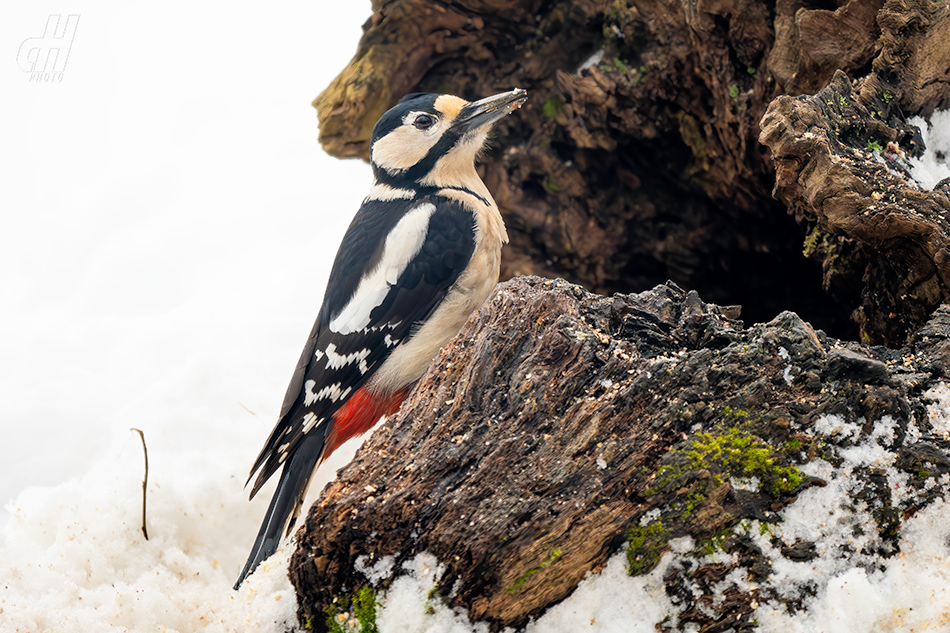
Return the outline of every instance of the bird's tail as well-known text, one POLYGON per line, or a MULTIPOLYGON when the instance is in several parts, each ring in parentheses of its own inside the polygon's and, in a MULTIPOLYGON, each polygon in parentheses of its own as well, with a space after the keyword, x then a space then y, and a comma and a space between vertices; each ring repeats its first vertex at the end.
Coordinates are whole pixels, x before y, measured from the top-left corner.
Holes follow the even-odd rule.
MULTIPOLYGON (((255 570, 259 563, 274 553, 278 547, 286 523, 288 535, 299 514, 313 473, 318 465, 347 440, 368 430, 382 417, 396 412, 409 392, 410 386, 390 394, 378 394, 365 388, 359 388, 333 415, 329 424, 323 424, 314 429, 292 453, 282 470, 279 482, 245 566, 234 587, 236 591, 247 576, 255 570)), ((261 484, 260 479, 252 492, 252 497, 261 484)))
POLYGON ((234 586, 236 591, 246 578, 256 569, 260 562, 272 555, 277 549, 284 532, 285 524, 287 533, 291 530, 299 513, 313 473, 324 452, 325 445, 322 437, 313 436, 304 442, 283 467, 278 484, 246 563, 234 586))

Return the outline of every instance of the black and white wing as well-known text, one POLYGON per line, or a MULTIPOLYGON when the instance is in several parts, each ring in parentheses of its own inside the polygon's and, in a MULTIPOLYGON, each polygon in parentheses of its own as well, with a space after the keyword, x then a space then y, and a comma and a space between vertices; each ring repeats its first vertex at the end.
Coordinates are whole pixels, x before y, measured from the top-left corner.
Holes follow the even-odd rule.
POLYGON ((475 216, 471 210, 452 200, 433 195, 411 200, 366 201, 349 226, 334 262, 321 310, 300 358, 283 403, 280 417, 250 473, 260 472, 250 495, 253 496, 308 435, 318 431, 324 436, 331 416, 367 381, 398 345, 405 343, 432 314, 472 258, 475 247, 475 216))

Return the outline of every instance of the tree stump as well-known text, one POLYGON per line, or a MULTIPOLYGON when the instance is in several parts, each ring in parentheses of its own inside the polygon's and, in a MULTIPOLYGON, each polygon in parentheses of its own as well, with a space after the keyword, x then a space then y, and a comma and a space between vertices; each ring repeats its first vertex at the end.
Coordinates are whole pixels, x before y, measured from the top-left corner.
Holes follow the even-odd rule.
POLYGON ((298 593, 301 622, 320 630, 334 610, 389 586, 405 562, 426 551, 445 565, 436 598, 497 629, 523 626, 572 593, 579 580, 625 550, 630 574, 659 573, 673 606, 664 630, 754 630, 757 607, 767 601, 791 612, 804 607, 815 580, 803 572, 794 580, 780 580, 774 568, 792 562, 880 569, 902 552, 901 529, 949 491, 950 426, 936 428, 931 415, 950 369, 948 187, 925 192, 906 179, 907 160, 921 152, 921 137, 906 117, 950 107, 950 6, 933 0, 719 0, 659 4, 645 0, 459 0, 435 4, 421 0, 376 0, 355 58, 316 100, 324 149, 338 156, 366 158, 372 124, 403 94, 414 91, 451 92, 472 100, 518 86, 530 92, 525 108, 499 123, 497 146, 479 168, 505 216, 512 242, 503 253, 504 283, 443 353, 398 413, 378 428, 314 506, 301 530, 290 573, 298 593), (816 498, 834 508, 841 533, 794 538, 782 520, 816 498), (370 580, 365 569, 388 560, 389 580, 370 580), (672 547, 673 561, 656 567, 672 547))
MULTIPOLYGON (((439 584, 442 599, 495 629, 521 626, 570 594, 587 573, 600 569, 612 554, 627 548, 631 574, 650 571, 673 538, 691 536, 698 552, 713 546, 738 555, 734 568, 752 569, 758 576, 756 590, 733 588, 723 609, 677 585, 686 582, 713 585, 728 571, 712 563, 688 565, 689 555, 669 573, 667 592, 680 599, 679 621, 709 626, 751 614, 754 605, 776 595, 766 558, 739 526, 745 522, 777 526, 781 511, 807 489, 827 483, 800 470, 804 463, 818 459, 834 463, 841 451, 874 435, 882 419, 892 431, 882 445, 912 477, 902 498, 891 494, 874 466, 854 471, 854 487, 878 522, 868 544, 882 559, 898 553, 901 517, 919 510, 947 490, 947 481, 933 479, 950 468, 947 438, 930 436, 924 395, 948 370, 949 309, 941 309, 916 347, 896 351, 833 340, 787 311, 767 323, 744 328, 735 308, 719 308, 670 283, 640 294, 599 297, 566 282, 527 277, 503 283, 436 362, 398 413, 378 428, 309 512, 291 563, 291 577, 299 596, 301 620, 320 628, 337 599, 370 585, 362 569, 390 556, 392 573, 419 552, 432 553, 447 568, 439 584), (857 437, 828 437, 820 421, 832 415, 856 429, 857 437)), ((790 560, 808 559, 814 543, 780 543, 790 560)))

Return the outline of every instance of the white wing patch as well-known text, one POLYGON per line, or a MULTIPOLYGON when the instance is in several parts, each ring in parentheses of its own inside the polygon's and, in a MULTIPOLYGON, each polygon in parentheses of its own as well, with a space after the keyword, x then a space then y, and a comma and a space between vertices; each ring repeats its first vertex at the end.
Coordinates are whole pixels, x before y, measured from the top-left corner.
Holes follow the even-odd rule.
MULTIPOLYGON (((314 394, 313 390, 316 385, 316 381, 312 380, 308 380, 305 384, 305 405, 309 406, 313 404, 317 401, 329 398, 334 402, 346 397, 352 390, 351 386, 341 390, 342 384, 338 382, 324 387, 319 391, 314 394)), ((362 366, 366 361, 360 361, 362 366)))
POLYGON ((337 354, 335 343, 330 343, 327 347, 326 351, 327 361, 326 369, 338 369, 354 362, 358 362, 362 364, 369 355, 371 350, 367 348, 348 354, 337 354))
POLYGON ((303 433, 306 434, 307 433, 318 424, 324 420, 324 418, 318 418, 313 412, 308 412, 305 416, 303 420, 304 425, 303 428, 303 433))
MULTIPOLYGON (((433 203, 424 203, 411 210, 402 217, 387 237, 380 261, 373 270, 364 275, 352 297, 334 318, 329 322, 329 330, 344 335, 363 330, 370 325, 371 312, 382 303, 392 287, 412 260, 420 251, 427 235, 429 221, 436 208, 433 203)), ((333 360, 330 347, 327 348, 328 366, 332 366, 333 360)))

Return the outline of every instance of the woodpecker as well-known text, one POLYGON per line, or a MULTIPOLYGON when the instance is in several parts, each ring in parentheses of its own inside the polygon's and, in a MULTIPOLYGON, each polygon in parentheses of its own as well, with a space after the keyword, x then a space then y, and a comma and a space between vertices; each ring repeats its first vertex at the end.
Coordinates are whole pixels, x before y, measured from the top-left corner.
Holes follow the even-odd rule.
POLYGON ((509 239, 497 206, 474 166, 494 123, 525 103, 527 92, 517 89, 473 102, 451 95, 415 93, 406 96, 376 122, 371 138, 369 156, 375 181, 344 236, 333 265, 320 310, 293 375, 276 424, 250 471, 248 482, 258 473, 250 497, 280 468, 280 479, 250 554, 234 588, 276 550, 282 535, 288 535, 298 517, 313 471, 343 442, 370 429, 382 417, 394 413, 438 352, 460 329, 471 313, 481 305, 498 280, 501 247, 509 239))

